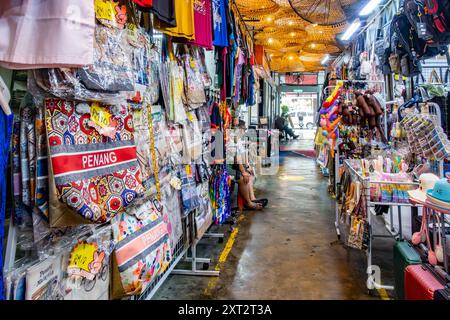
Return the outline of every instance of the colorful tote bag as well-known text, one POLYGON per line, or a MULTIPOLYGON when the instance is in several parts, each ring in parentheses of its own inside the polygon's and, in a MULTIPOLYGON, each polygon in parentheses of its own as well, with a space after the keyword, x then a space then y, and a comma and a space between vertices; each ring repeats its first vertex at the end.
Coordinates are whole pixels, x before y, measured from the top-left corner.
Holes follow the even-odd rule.
POLYGON ((108 106, 95 103, 88 104, 56 99, 46 99, 46 120, 50 158, 59 199, 77 212, 83 217, 96 223, 105 223, 133 202, 144 191, 141 182, 141 175, 137 158, 133 133, 134 129, 132 119, 127 107, 122 105, 108 106), (92 114, 95 121, 102 122, 98 119, 109 119, 109 125, 103 128, 90 119, 92 114))
POLYGON ((122 213, 118 215, 112 220, 112 224, 115 247, 114 253, 122 286, 125 294, 134 295, 143 293, 148 286, 159 273, 165 271, 171 259, 171 253, 170 242, 167 225, 163 219, 158 208, 162 207, 156 199, 154 200, 148 200, 143 203, 128 209, 126 213, 122 213))

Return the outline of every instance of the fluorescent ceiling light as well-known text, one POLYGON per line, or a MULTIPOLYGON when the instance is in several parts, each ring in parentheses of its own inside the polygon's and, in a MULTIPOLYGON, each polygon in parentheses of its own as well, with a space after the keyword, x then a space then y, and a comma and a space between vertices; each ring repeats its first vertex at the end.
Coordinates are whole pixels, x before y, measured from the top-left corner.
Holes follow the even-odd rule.
POLYGON ((349 40, 352 36, 358 29, 361 25, 361 21, 360 21, 357 19, 352 23, 346 31, 341 37, 341 40, 345 41, 349 40))
POLYGON ((359 15, 362 16, 366 16, 373 12, 373 10, 384 0, 370 0, 367 4, 361 11, 359 15))
POLYGON ((323 59, 321 62, 322 65, 326 64, 330 58, 330 55, 327 54, 323 59))

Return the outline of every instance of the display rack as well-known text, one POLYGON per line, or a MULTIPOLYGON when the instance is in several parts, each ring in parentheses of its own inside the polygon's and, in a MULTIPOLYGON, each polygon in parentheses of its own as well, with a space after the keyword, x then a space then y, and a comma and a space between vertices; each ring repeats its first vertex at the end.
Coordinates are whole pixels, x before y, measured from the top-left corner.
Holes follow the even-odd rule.
MULTIPOLYGON (((367 267, 366 271, 368 276, 366 284, 368 289, 377 289, 394 290, 394 286, 390 285, 383 285, 377 281, 376 276, 381 277, 381 274, 375 274, 372 262, 373 262, 373 240, 377 238, 391 238, 402 239, 402 226, 401 207, 411 207, 411 203, 383 202, 373 202, 370 198, 370 185, 377 184, 403 186, 418 186, 419 184, 415 182, 397 182, 379 181, 373 180, 369 177, 363 177, 361 172, 353 167, 351 162, 345 159, 344 163, 345 169, 352 177, 360 182, 362 187, 362 196, 366 197, 366 203, 367 221, 369 228, 369 241, 367 251, 367 267), (372 220, 373 210, 370 210, 377 205, 382 205, 389 206, 389 213, 391 221, 393 220, 392 211, 392 207, 398 207, 398 213, 399 229, 397 232, 392 228, 386 228, 389 234, 387 235, 373 234, 372 229, 373 224, 372 220)), ((339 206, 337 202, 336 207, 336 219, 335 224, 338 237, 341 235, 340 228, 339 206)), ((345 201, 345 195, 344 195, 342 201, 345 201)))

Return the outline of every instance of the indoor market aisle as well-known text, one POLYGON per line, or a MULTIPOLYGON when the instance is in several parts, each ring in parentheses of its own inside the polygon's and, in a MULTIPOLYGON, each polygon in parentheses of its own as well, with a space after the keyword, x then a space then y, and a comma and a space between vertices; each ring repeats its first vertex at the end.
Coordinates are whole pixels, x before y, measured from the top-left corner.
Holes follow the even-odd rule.
POLYGON ((334 202, 327 193, 327 184, 313 160, 290 153, 283 153, 279 173, 275 176, 260 177, 257 186, 257 196, 269 198, 269 206, 263 212, 245 212, 231 235, 227 234, 226 242, 213 253, 213 242, 200 246, 201 253, 212 256, 217 264, 216 269, 220 269, 221 274, 219 278, 183 276, 171 276, 154 298, 161 299, 371 299, 365 286, 364 256, 359 252, 343 247, 337 239, 334 227, 334 202))

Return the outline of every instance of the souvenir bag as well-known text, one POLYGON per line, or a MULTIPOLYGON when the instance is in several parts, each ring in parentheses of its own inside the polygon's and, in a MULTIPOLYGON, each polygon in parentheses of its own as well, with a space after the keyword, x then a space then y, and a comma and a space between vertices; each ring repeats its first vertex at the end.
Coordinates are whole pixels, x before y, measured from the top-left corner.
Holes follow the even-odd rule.
POLYGON ((111 236, 111 227, 107 226, 99 230, 95 230, 93 235, 86 239, 80 240, 74 245, 69 247, 63 258, 62 264, 63 268, 63 276, 64 300, 109 300, 109 294, 110 270, 111 236))
POLYGON ((112 221, 112 226, 115 245, 113 273, 117 273, 113 278, 113 297, 118 297, 122 295, 137 295, 143 293, 157 275, 165 271, 171 259, 171 254, 170 241, 166 222, 164 222, 161 212, 162 205, 155 199, 152 200, 147 200, 142 203, 132 207, 114 217, 112 221))
POLYGON ((189 109, 195 109, 206 103, 206 97, 204 89, 203 81, 198 80, 203 78, 201 72, 201 62, 195 58, 190 49, 185 45, 183 50, 180 52, 181 58, 184 74, 184 81, 183 102, 185 106, 189 109))
POLYGON ((106 223, 115 215, 121 212, 139 196, 144 190, 141 184, 141 175, 136 154, 136 147, 134 143, 132 117, 126 106, 121 105, 109 106, 96 103, 87 104, 55 99, 47 99, 45 103, 49 153, 59 199, 83 217, 96 223, 106 223))

